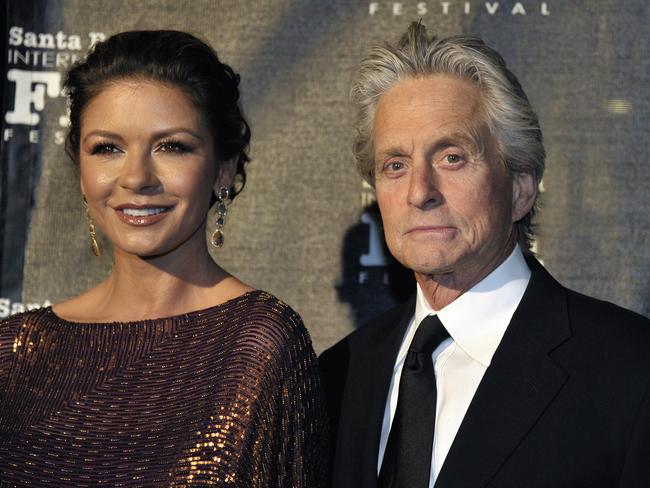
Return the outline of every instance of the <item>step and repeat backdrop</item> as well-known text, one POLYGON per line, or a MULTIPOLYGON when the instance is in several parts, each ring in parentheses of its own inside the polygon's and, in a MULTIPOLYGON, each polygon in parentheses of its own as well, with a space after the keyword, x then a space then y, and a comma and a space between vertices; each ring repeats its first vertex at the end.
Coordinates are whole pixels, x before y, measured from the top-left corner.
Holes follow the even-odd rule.
POLYGON ((522 83, 541 119, 548 155, 538 226, 537 253, 551 272, 566 285, 650 316, 650 4, 645 0, 406 1, 318 0, 144 0, 7 0, 3 40, 2 157, 0 183, 0 318, 77 294, 105 278, 111 267, 110 252, 97 259, 90 250, 76 169, 65 155, 66 105, 61 89, 66 70, 95 42, 123 30, 168 28, 189 31, 208 41, 242 77, 243 105, 253 130, 248 186, 231 208, 224 247, 213 254, 218 263, 253 286, 269 290, 293 306, 305 319, 317 350, 322 350, 379 312, 406 298, 413 290, 412 278, 387 257, 373 192, 356 173, 350 150, 353 113, 347 96, 354 67, 372 45, 396 38, 417 18, 439 35, 469 33, 481 36, 502 54, 522 83))

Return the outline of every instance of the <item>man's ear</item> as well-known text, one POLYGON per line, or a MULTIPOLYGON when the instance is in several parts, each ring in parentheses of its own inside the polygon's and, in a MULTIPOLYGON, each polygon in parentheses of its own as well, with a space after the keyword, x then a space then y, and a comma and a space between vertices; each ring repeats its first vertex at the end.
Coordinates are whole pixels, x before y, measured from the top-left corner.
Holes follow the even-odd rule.
POLYGON ((533 207, 538 191, 536 178, 531 173, 514 173, 512 181, 513 186, 512 209, 512 221, 516 222, 524 218, 533 207))
POLYGON ((231 188, 233 184, 236 175, 237 165, 236 160, 223 161, 219 166, 219 171, 213 187, 213 192, 217 196, 221 187, 231 188))

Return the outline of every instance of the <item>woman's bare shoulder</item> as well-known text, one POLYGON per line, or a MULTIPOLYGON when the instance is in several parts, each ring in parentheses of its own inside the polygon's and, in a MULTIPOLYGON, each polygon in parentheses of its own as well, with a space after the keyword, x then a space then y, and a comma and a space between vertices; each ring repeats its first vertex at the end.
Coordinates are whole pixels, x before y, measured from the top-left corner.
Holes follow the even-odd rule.
MULTIPOLYGON (((224 303, 251 292, 255 289, 229 274, 212 287, 206 289, 201 293, 192 293, 166 301, 166 306, 156 310, 151 310, 147 313, 148 306, 142 307, 142 304, 130 303, 122 293, 116 294, 111 294, 110 286, 103 283, 81 294, 52 305, 53 312, 62 319, 73 322, 95 323, 120 321, 124 322, 160 318, 177 315, 211 307, 224 303), (123 300, 115 300, 115 296, 121 296, 123 300)), ((161 292, 152 294, 164 297, 165 293, 161 292)))
POLYGON ((52 305, 52 310, 58 317, 71 322, 101 322, 107 317, 103 317, 96 312, 102 309, 99 305, 101 304, 103 296, 100 289, 101 284, 82 293, 52 305))
POLYGON ((213 302, 216 298, 217 303, 222 302, 226 302, 228 301, 255 290, 254 288, 231 275, 229 275, 213 287, 213 293, 210 293, 208 301, 213 302))

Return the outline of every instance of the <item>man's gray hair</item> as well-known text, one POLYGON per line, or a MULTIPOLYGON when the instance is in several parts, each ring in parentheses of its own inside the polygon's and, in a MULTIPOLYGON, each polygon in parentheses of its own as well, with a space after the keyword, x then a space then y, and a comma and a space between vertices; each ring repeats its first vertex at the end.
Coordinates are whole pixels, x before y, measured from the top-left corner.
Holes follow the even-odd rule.
MULTIPOLYGON (((359 66, 351 92, 351 97, 357 108, 356 131, 353 147, 359 170, 364 179, 374 187, 375 179, 375 168, 372 134, 375 111, 381 96, 403 79, 432 74, 450 74, 474 83, 480 88, 487 116, 488 128, 497 141, 499 153, 512 176, 522 173, 534 175, 537 185, 542 180, 545 164, 545 153, 538 118, 516 77, 509 71, 503 58, 479 38, 464 35, 441 38, 427 36, 426 27, 419 22, 413 22, 397 44, 375 47, 359 66)), ((531 221, 536 209, 536 202, 530 212, 516 224, 517 237, 524 250, 529 250, 534 234, 531 221)))

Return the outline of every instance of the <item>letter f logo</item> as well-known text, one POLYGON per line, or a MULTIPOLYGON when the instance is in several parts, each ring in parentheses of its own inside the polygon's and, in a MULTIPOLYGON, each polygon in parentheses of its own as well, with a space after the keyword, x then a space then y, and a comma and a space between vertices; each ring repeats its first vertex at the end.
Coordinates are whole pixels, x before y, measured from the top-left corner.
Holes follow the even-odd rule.
POLYGON ((5 119, 8 124, 24 124, 33 126, 38 124, 40 119, 39 114, 31 111, 31 105, 33 104, 35 110, 40 111, 44 110, 46 90, 48 96, 52 98, 58 97, 60 92, 60 84, 61 76, 59 72, 28 71, 15 69, 12 69, 7 72, 7 79, 16 83, 14 110, 6 113, 5 119))

